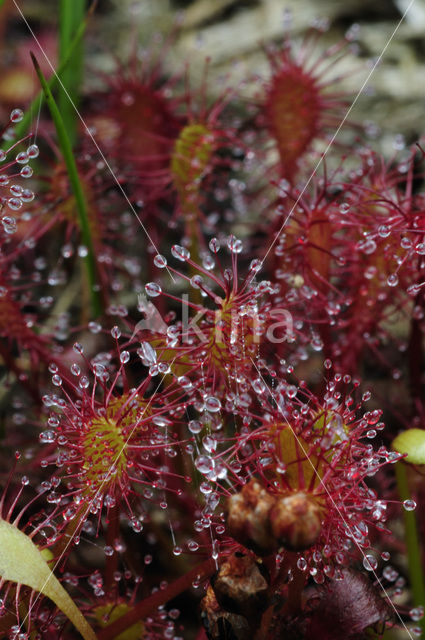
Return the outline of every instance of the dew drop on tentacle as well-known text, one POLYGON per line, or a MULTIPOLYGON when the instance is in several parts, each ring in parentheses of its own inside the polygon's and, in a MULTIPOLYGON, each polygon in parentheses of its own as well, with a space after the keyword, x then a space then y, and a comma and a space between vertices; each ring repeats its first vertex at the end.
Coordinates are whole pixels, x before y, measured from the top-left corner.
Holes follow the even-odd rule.
POLYGON ((162 292, 161 286, 158 284, 154 282, 150 282, 145 285, 145 290, 148 296, 152 297, 156 297, 160 295, 162 292))
POLYGON ((234 254, 238 254, 242 252, 243 248, 243 244, 241 240, 237 238, 232 234, 231 234, 227 240, 227 246, 230 252, 234 254))
POLYGON ((415 501, 410 499, 408 499, 403 501, 403 506, 406 511, 413 511, 416 509, 416 505, 417 506, 415 501))
POLYGON ((15 110, 14 108, 10 114, 10 121, 14 124, 21 122, 24 117, 24 113, 21 109, 17 108, 15 110))
POLYGON ((185 262, 190 259, 190 253, 188 249, 182 246, 178 245, 173 245, 171 248, 171 252, 172 256, 180 261, 185 262))
POLYGON ((161 269, 166 267, 167 265, 167 260, 163 255, 157 254, 154 258, 154 260, 153 260, 156 267, 161 268, 161 269))

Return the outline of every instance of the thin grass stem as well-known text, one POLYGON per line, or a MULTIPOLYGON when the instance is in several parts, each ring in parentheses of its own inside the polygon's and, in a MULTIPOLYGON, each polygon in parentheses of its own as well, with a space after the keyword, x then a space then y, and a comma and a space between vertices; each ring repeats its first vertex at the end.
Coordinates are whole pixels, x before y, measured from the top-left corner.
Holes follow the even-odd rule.
POLYGON ((71 64, 62 64, 67 60, 69 51, 75 35, 84 21, 85 11, 85 0, 60 0, 59 7, 59 66, 64 65, 60 74, 61 80, 66 90, 60 87, 57 97, 57 103, 72 146, 74 146, 77 130, 77 116, 76 111, 69 97, 78 109, 80 89, 83 75, 84 45, 83 39, 79 38, 73 49, 71 64))
POLYGON ((101 303, 97 283, 96 272, 97 274, 95 255, 91 236, 90 227, 86 202, 82 185, 73 153, 71 143, 67 131, 66 126, 46 80, 34 55, 31 53, 34 66, 45 96, 47 105, 50 111, 55 126, 59 144, 61 149, 66 166, 72 190, 74 194, 78 213, 83 243, 87 247, 88 253, 85 258, 93 313, 96 318, 101 312, 101 303))
MULTIPOLYGON (((410 582, 413 602, 416 607, 420 606, 425 607, 425 586, 422 568, 422 561, 418 535, 417 522, 416 515, 414 510, 408 511, 404 511, 405 532, 407 551, 407 556, 410 582)), ((407 466, 405 462, 401 461, 396 463, 395 468, 399 496, 402 501, 411 500, 411 495, 408 482, 407 473, 407 466)), ((425 638, 425 617, 419 623, 422 628, 421 638, 425 638)))

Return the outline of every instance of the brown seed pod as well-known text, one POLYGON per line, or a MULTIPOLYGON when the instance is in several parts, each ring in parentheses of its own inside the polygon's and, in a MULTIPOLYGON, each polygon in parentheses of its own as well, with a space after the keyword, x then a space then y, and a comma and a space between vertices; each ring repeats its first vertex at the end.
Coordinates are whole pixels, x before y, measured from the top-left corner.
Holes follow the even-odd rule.
POLYGON ((277 548, 277 544, 272 538, 270 526, 269 513, 276 499, 263 488, 257 480, 252 479, 244 486, 240 492, 230 497, 227 506, 227 512, 226 527, 228 534, 241 544, 251 549, 259 555, 267 555, 277 548))
POLYGON ((321 532, 322 524, 322 518, 321 509, 316 498, 301 492, 279 496, 270 511, 270 524, 273 537, 280 546, 292 551, 301 551, 309 548, 315 543, 321 532))
POLYGON ((250 556, 237 552, 228 558, 221 566, 217 574, 212 578, 211 582, 217 601, 222 608, 230 612, 243 615, 249 619, 263 610, 267 606, 268 583, 268 576, 265 567, 257 562, 250 556))
POLYGON ((202 622, 209 640, 252 640, 252 633, 249 623, 245 617, 227 611, 221 608, 216 599, 213 589, 210 585, 207 590, 206 595, 200 603, 202 622))

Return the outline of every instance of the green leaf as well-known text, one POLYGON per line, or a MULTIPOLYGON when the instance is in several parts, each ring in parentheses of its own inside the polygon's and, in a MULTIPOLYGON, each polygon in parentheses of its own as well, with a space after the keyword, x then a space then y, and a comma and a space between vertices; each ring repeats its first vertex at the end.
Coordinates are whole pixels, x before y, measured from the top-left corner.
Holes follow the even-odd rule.
POLYGON ((412 464, 419 465, 425 464, 425 430, 415 428, 411 428, 400 433, 393 441, 392 446, 394 450, 402 454, 407 454, 406 461, 412 464))
POLYGON ((69 595, 54 575, 43 557, 42 553, 34 543, 29 536, 10 523, 0 518, 0 575, 3 580, 26 586, 50 598, 67 617, 81 634, 85 640, 96 640, 96 635, 69 595))
POLYGON ((96 263, 91 235, 86 202, 77 167, 71 145, 63 119, 49 87, 40 68, 35 56, 31 53, 32 60, 46 99, 56 130, 59 143, 67 169, 72 190, 74 194, 79 217, 80 226, 83 243, 88 249, 88 254, 85 260, 88 276, 93 312, 95 317, 101 314, 101 306, 99 292, 97 291, 96 272, 96 263))

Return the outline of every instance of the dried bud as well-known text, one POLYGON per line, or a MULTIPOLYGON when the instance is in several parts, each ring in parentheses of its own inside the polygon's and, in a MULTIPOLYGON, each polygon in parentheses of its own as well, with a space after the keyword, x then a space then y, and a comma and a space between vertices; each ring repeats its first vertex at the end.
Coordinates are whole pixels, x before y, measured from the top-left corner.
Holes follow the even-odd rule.
POLYGON ((244 486, 240 492, 229 498, 227 509, 227 533, 243 545, 251 549, 260 555, 266 555, 275 550, 277 546, 271 535, 269 515, 269 511, 275 502, 275 497, 271 495, 261 486, 259 482, 253 479, 244 486))
POLYGON ((315 543, 321 531, 322 526, 321 522, 322 518, 320 506, 313 496, 306 495, 305 493, 300 492, 278 497, 270 512, 270 522, 273 538, 282 546, 291 551, 301 551, 309 548, 315 543))
POLYGON ((253 635, 248 622, 245 617, 226 611, 220 607, 216 599, 213 589, 209 585, 206 595, 201 602, 201 618, 209 640, 223 640, 228 638, 234 640, 251 640, 253 635))
POLYGON ((217 601, 221 607, 230 612, 241 614, 248 618, 255 616, 264 609, 267 604, 268 581, 264 566, 254 561, 252 557, 239 553, 235 553, 222 564, 218 572, 211 582, 217 601))

